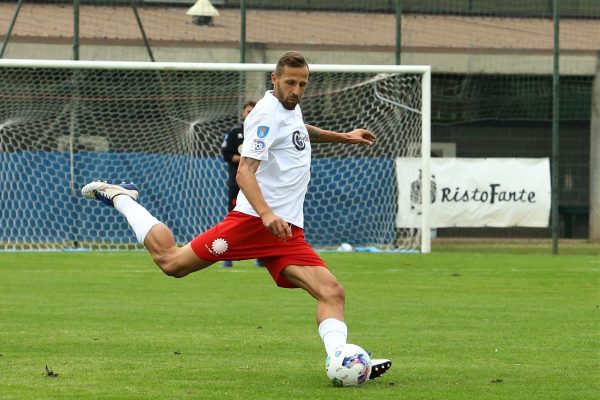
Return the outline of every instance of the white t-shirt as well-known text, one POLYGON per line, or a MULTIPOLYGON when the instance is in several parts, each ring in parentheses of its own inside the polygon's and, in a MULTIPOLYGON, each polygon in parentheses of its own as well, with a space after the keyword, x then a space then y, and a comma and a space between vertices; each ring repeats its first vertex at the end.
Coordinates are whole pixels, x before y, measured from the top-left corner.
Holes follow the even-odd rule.
MULTIPOLYGON (((255 175, 259 186, 266 201, 275 214, 293 225, 303 228, 303 204, 310 177, 311 149, 309 136, 305 126, 299 104, 292 110, 287 111, 271 91, 267 91, 265 95, 256 105, 252 111, 246 118, 244 124, 244 139, 241 156, 262 161, 255 175)), ((237 199, 235 210, 250 215, 259 216, 240 189, 237 199)))

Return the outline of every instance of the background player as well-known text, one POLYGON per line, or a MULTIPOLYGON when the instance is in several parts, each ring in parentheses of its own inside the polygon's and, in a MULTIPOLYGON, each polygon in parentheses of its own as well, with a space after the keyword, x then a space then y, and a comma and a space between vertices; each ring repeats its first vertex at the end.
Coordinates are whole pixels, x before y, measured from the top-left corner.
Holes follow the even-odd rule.
MULTIPOLYGON (((237 171, 241 155, 240 153, 244 139, 243 122, 229 129, 225 136, 222 146, 222 154, 223 158, 227 164, 228 170, 228 179, 227 183, 228 191, 228 211, 232 211, 236 204, 236 200, 240 189, 236 181, 237 171)), ((256 104, 254 101, 248 101, 243 106, 241 115, 244 121, 256 104)), ((225 260, 222 265, 224 267, 233 267, 233 261, 229 260, 225 260)), ((261 266, 260 260, 256 260, 256 265, 261 266)))

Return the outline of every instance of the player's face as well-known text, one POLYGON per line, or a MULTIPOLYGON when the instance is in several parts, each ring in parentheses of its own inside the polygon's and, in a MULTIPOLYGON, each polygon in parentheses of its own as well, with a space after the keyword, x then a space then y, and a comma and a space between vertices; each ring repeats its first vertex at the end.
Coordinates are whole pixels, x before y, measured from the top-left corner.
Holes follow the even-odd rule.
POLYGON ((274 71, 272 74, 272 81, 274 89, 274 95, 282 104, 287 110, 293 110, 299 102, 307 86, 309 73, 308 67, 294 67, 284 66, 280 75, 277 75, 274 71))
POLYGON ((252 110, 254 106, 248 105, 243 109, 241 114, 243 118, 246 118, 252 110))

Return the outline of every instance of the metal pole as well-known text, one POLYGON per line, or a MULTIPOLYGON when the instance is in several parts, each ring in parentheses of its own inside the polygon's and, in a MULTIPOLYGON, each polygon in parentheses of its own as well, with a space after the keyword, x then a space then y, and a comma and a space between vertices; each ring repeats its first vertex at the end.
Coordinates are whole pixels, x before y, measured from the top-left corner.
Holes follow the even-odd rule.
POLYGON ((554 37, 553 60, 553 104, 552 127, 552 220, 552 254, 558 254, 558 244, 560 232, 559 218, 559 214, 558 210, 559 206, 559 117, 560 107, 559 54, 559 0, 554 0, 553 6, 554 22, 554 37))
POLYGON ((156 62, 152 52, 150 44, 145 33, 145 32, 141 19, 137 10, 137 8, 132 0, 131 3, 132 8, 139 28, 146 48, 150 59, 152 62, 156 62))
POLYGON ((246 0, 241 0, 240 5, 241 21, 240 44, 240 63, 246 63, 246 24, 247 4, 246 0))
POLYGON ((4 53, 7 45, 9 41, 14 26, 20 10, 23 3, 23 0, 19 0, 18 4, 12 19, 8 30, 3 43, 2 48, 0 52, 0 58, 3 58, 4 53))
POLYGON ((401 65, 401 35, 402 27, 401 29, 402 12, 401 8, 402 8, 401 0, 395 0, 396 22, 396 38, 395 59, 396 65, 401 65))
POLYGON ((80 35, 80 30, 79 32, 80 24, 80 0, 73 0, 74 23, 73 32, 73 60, 79 60, 80 35))
MULTIPOLYGON (((78 124, 77 122, 79 102, 77 98, 79 94, 79 85, 78 81, 80 74, 85 72, 74 70, 72 77, 72 99, 69 110, 70 116, 69 154, 70 181, 69 183, 71 191, 71 200, 73 204, 73 214, 76 219, 77 215, 78 205, 77 198, 77 193, 75 156, 75 143, 78 132, 78 124)), ((79 51, 80 45, 80 0, 73 0, 73 52, 72 56, 74 61, 78 61, 80 57, 79 51)), ((73 233, 72 241, 74 249, 79 247, 79 227, 77 224, 73 233)))
POLYGON ((431 70, 430 68, 422 75, 422 102, 421 106, 422 116, 422 133, 421 156, 421 167, 422 171, 421 192, 422 209, 421 222, 421 253, 431 253, 431 225, 430 221, 431 197, 431 70))

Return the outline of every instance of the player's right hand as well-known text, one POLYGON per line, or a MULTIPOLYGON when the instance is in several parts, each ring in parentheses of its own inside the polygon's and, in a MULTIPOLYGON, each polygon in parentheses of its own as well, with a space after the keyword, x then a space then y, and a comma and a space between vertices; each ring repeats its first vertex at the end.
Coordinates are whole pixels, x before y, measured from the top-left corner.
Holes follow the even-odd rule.
POLYGON ((286 241, 288 237, 292 237, 292 231, 290 225, 286 222, 280 217, 276 215, 271 212, 262 216, 262 220, 265 227, 271 234, 283 241, 286 241))

